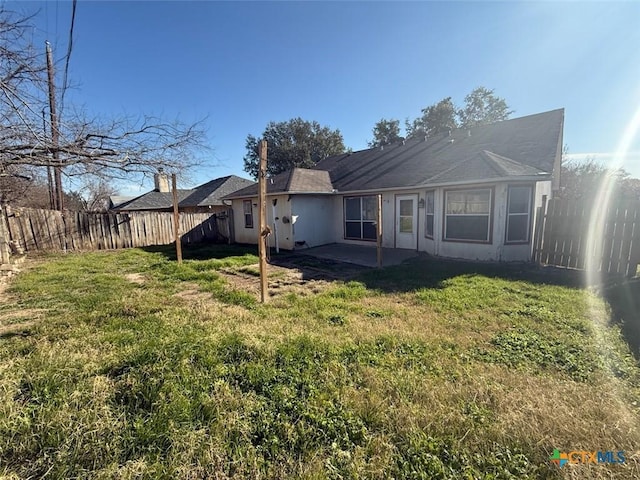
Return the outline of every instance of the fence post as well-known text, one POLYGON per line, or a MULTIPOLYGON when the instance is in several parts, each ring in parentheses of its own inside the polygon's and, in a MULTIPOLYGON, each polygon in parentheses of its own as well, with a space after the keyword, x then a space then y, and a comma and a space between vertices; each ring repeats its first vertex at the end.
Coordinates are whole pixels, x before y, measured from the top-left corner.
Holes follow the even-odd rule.
POLYGON ((0 205, 0 264, 10 264, 9 251, 9 243, 8 232, 6 226, 6 206, 0 205))
POLYGON ((542 204, 537 210, 535 229, 534 236, 533 261, 538 264, 541 264, 541 253, 542 243, 544 224, 544 220, 546 213, 547 195, 542 195, 542 204))

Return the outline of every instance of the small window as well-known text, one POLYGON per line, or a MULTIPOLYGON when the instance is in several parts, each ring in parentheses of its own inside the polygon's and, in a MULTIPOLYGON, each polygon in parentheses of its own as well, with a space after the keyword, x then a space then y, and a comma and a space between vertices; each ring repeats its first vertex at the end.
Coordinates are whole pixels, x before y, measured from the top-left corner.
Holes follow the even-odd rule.
POLYGON ((529 239, 530 216, 531 208, 532 186, 509 186, 508 193, 506 236, 506 243, 527 243, 529 239))
POLYGON ((243 203, 244 218, 245 228, 253 228, 253 221, 252 204, 251 200, 244 200, 243 203))
POLYGON ((426 191, 425 204, 426 217, 425 228, 425 236, 429 238, 434 238, 434 191, 426 191))
POLYGON ((476 189, 474 190, 445 191, 445 213, 444 240, 454 240, 490 243, 491 211, 491 189, 476 189))
POLYGON ((345 234, 345 238, 349 239, 366 240, 376 240, 376 233, 377 199, 374 195, 364 197, 346 197, 344 200, 344 213, 345 223, 344 228, 345 234))

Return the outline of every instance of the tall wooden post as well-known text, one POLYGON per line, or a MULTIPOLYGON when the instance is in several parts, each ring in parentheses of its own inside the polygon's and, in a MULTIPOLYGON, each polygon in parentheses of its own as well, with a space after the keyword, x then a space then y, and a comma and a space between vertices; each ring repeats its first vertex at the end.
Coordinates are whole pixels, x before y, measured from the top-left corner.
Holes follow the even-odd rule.
POLYGON ((7 213, 5 205, 0 205, 0 265, 10 263, 9 250, 9 236, 5 225, 5 221, 7 213))
POLYGON ((48 77, 48 84, 51 130, 51 140, 54 163, 54 199, 55 209, 62 211, 64 206, 63 203, 63 194, 61 176, 61 163, 59 159, 59 133, 57 116, 56 112, 55 91, 53 63, 51 46, 49 42, 46 42, 46 57, 48 77))
POLYGON ((177 183, 176 174, 172 174, 172 182, 173 204, 174 235, 175 239, 177 260, 178 264, 182 264, 182 257, 181 238, 179 230, 179 210, 178 206, 177 183))
POLYGON ((269 232, 266 225, 266 176, 267 154, 267 144, 266 140, 261 140, 259 147, 259 157, 260 161, 259 166, 259 227, 258 240, 259 250, 260 280, 261 302, 265 303, 268 299, 267 264, 266 258, 267 236, 269 232))
POLYGON ((376 228, 377 250, 377 264, 378 268, 382 268, 382 196, 380 193, 377 197, 377 211, 376 228))

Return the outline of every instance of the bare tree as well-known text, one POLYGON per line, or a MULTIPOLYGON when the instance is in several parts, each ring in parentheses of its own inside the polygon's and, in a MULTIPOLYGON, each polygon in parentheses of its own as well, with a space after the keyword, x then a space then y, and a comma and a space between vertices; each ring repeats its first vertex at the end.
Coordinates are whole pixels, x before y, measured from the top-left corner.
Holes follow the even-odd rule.
POLYGON ((59 139, 54 143, 51 138, 51 119, 45 113, 48 107, 46 65, 44 51, 38 53, 28 39, 31 17, 20 16, 0 6, 0 174, 24 167, 39 167, 60 166, 67 176, 90 175, 105 179, 131 179, 151 175, 160 167, 172 172, 184 172, 199 164, 200 154, 207 149, 203 121, 189 124, 177 120, 169 121, 147 115, 105 119, 91 117, 81 110, 67 107, 58 125, 59 139))

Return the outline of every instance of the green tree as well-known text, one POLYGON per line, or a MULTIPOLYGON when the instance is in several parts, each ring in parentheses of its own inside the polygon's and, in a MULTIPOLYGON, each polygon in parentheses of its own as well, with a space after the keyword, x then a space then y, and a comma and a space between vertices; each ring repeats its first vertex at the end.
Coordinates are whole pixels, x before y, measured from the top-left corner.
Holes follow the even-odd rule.
POLYGON ((561 187, 559 195, 565 198, 578 199, 590 203, 595 197, 600 188, 607 179, 612 179, 613 193, 613 198, 638 198, 637 180, 630 178, 630 174, 623 169, 610 169, 597 161, 592 156, 581 161, 563 159, 561 171, 561 187))
POLYGON ((399 120, 393 119, 387 119, 381 118, 375 125, 373 129, 373 140, 368 142, 368 146, 371 148, 387 145, 397 142, 402 139, 400 133, 399 120))
POLYGON ((244 159, 244 170, 254 178, 258 178, 259 166, 259 144, 262 139, 267 140, 267 170, 269 175, 275 175, 295 167, 310 168, 325 157, 342 153, 346 150, 341 133, 338 129, 333 130, 314 121, 309 122, 299 118, 295 118, 288 121, 268 123, 260 139, 250 134, 246 138, 246 147, 247 153, 244 159))
POLYGON ((476 88, 465 97, 465 107, 458 110, 457 114, 461 128, 468 128, 480 125, 492 123, 508 119, 512 112, 504 99, 495 95, 493 89, 488 89, 485 87, 481 86, 476 88))
POLYGON ((456 108, 451 97, 447 97, 439 102, 426 108, 422 109, 422 116, 416 119, 412 122, 406 121, 406 129, 408 138, 422 137, 424 136, 431 137, 439 133, 445 132, 455 129, 458 125, 456 119, 456 108))

